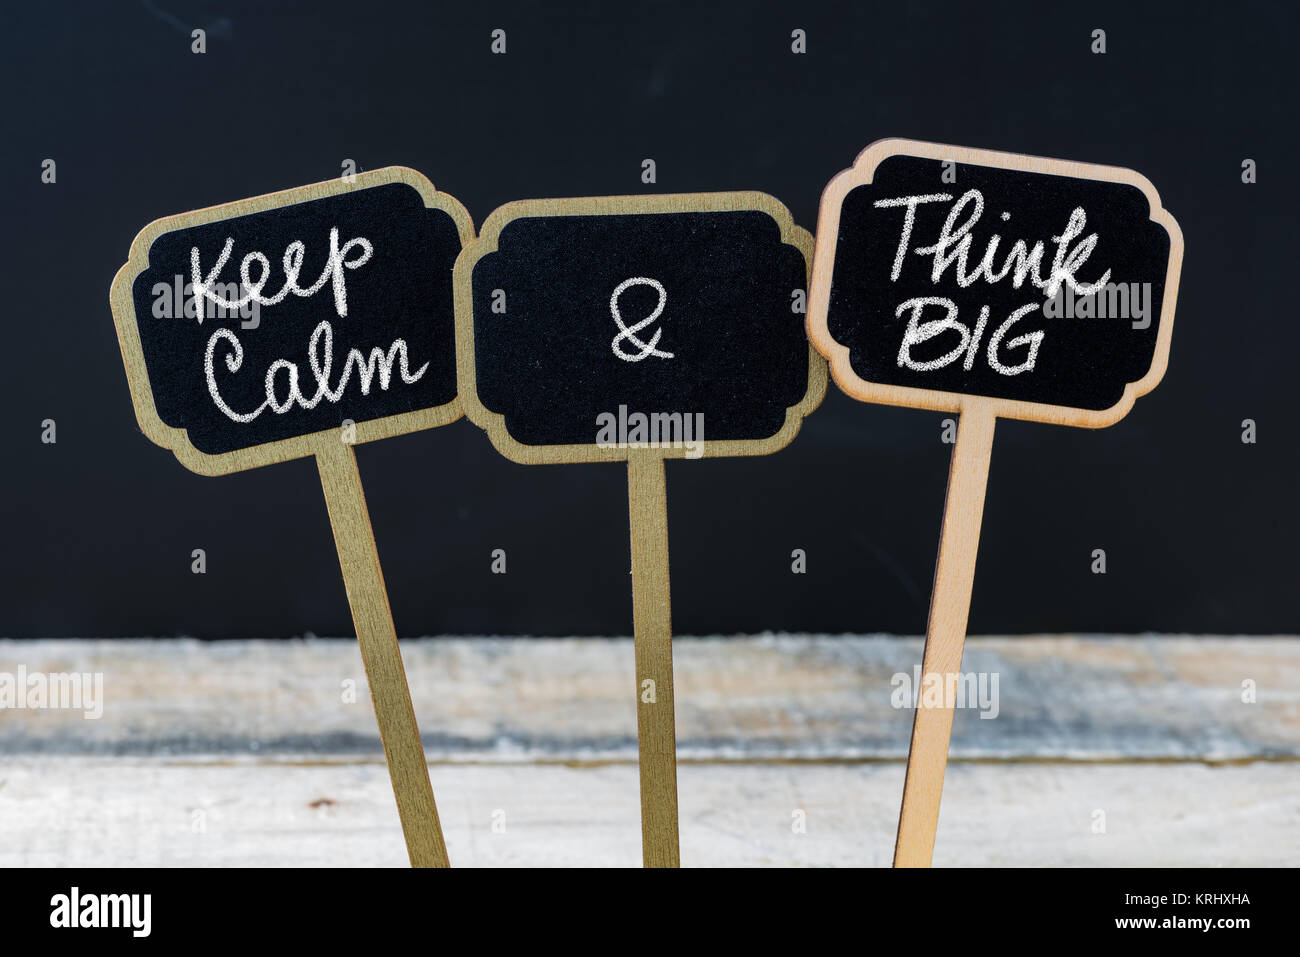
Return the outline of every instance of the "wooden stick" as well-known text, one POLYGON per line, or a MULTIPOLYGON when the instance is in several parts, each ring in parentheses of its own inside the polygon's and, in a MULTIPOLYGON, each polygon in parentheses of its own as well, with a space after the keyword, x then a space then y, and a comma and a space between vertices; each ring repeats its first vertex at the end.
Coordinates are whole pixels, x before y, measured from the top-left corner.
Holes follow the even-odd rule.
POLYGON ((961 413, 956 444, 951 459, 945 508, 922 665, 922 687, 914 689, 916 707, 894 856, 894 867, 927 867, 931 865, 953 717, 953 699, 945 692, 940 707, 923 707, 922 689, 927 682, 942 681, 945 690, 960 672, 996 416, 990 408, 972 403, 961 413))
POLYGON ((449 863, 420 736, 410 695, 364 495, 352 446, 340 441, 318 451, 316 457, 344 582, 410 859, 413 867, 449 867, 449 863))
POLYGON ((628 458, 630 527, 633 591, 634 631, 643 850, 643 864, 647 867, 679 867, 679 853, 671 615, 664 460, 657 455, 633 452, 628 458))

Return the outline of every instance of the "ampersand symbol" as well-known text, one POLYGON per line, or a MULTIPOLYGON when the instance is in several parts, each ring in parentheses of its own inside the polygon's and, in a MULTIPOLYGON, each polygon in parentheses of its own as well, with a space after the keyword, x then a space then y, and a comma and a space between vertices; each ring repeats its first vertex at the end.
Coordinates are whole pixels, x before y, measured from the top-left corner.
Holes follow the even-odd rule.
POLYGON ((651 355, 663 358, 672 358, 674 354, 655 348, 662 335, 663 329, 656 330, 648 343, 641 340, 636 333, 656 321, 661 314, 666 304, 667 294, 662 284, 654 279, 645 277, 634 277, 624 281, 615 288, 610 300, 610 307, 613 318, 620 330, 611 343, 614 354, 620 359, 630 362, 638 362, 651 355), (618 298, 625 290, 634 285, 650 285, 657 291, 659 298, 657 306, 647 317, 629 326, 625 325, 618 306, 618 298), (621 342, 626 339, 640 351, 636 353, 624 351, 621 342))

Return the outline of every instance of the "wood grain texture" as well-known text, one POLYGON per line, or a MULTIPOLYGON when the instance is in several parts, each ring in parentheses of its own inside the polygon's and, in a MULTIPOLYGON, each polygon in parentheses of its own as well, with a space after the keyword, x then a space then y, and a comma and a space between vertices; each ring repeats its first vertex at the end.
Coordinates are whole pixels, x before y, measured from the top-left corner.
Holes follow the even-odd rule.
POLYGON ((449 864, 417 723, 411 699, 354 452, 351 446, 336 440, 334 451, 319 450, 317 460, 344 582, 411 863, 415 867, 445 867, 449 864))
MULTIPOLYGON (((944 689, 960 675, 996 417, 992 409, 971 404, 960 416, 957 439, 952 457, 922 665, 923 682, 939 681, 944 689)), ((954 699, 945 694, 939 707, 916 707, 907 771, 900 812, 894 864, 903 867, 929 866, 932 858, 954 711, 954 699)))
MULTIPOLYGON (((975 708, 956 711, 949 765, 967 763, 1300 762, 1300 637, 1038 635, 967 637, 963 668, 999 676, 998 711, 986 719, 975 708), (1243 682, 1255 687, 1255 702, 1243 702, 1243 682)), ((342 694, 365 681, 358 643, 351 637, 256 641, 136 640, 0 640, 0 671, 102 673, 103 716, 87 721, 78 709, 4 711, 0 716, 0 756, 24 756, 294 759, 319 763, 360 760, 384 764, 370 696, 342 694)), ((921 667, 922 637, 798 635, 673 638, 678 763, 902 763, 907 755, 914 713, 895 698, 897 680, 921 667)), ((628 701, 633 640, 478 638, 402 639, 402 654, 428 757, 434 764, 637 764, 636 716, 628 701)), ((900 790, 896 788, 888 824, 895 828, 900 790)))
MULTIPOLYGON (((77 710, 12 710, 0 717, 0 866, 401 866, 407 863, 370 699, 341 696, 341 686, 363 680, 358 644, 350 638, 283 641, 0 640, 0 671, 103 673, 103 717, 89 721, 77 710)), ((973 709, 957 710, 936 866, 1290 866, 1300 857, 1300 637, 1042 636, 968 638, 964 667, 1000 675, 1000 707, 990 721, 973 709), (1092 830, 1096 810, 1106 812, 1106 833, 1092 830)), ((674 640, 683 866, 889 866, 912 714, 892 700, 894 681, 921 660, 922 640, 881 636, 771 635, 674 640), (806 812, 806 833, 791 830, 794 810, 806 812)), ((449 853, 458 866, 635 866, 641 862, 636 721, 627 699, 632 639, 406 639, 402 651, 432 762, 449 853)))
POLYGON ((631 553, 643 857, 645 867, 679 867, 677 768, 666 491, 663 458, 650 452, 630 455, 628 464, 631 553))
MULTIPOLYGON (((382 762, 315 764, 250 757, 223 760, 32 756, 8 758, 0 769, 0 867, 200 866, 343 867, 406 866, 388 780, 382 762)), ((1300 858, 1300 767, 1294 764, 1211 767, 1200 764, 954 764, 934 865, 954 867, 1262 867, 1293 867, 1300 858), (1092 831, 1097 810, 1105 811, 1106 833, 1092 831)), ((682 864, 686 867, 888 867, 891 856, 902 764, 798 764, 753 762, 682 764, 682 864), (795 809, 807 815, 804 834, 791 829, 795 809)), ((448 848, 458 867, 636 867, 641 863, 635 762, 615 765, 439 765, 436 769, 448 848)))

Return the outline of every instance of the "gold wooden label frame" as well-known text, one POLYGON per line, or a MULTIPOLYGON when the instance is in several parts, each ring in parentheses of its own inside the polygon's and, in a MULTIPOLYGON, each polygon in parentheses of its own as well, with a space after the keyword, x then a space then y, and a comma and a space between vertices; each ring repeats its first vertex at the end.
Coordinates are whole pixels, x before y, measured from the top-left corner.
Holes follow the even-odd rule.
MULTIPOLYGON (((787 208, 771 195, 755 191, 553 199, 515 201, 497 208, 484 222, 478 239, 463 250, 455 266, 456 337, 459 391, 466 416, 487 433, 496 450, 514 462, 533 464, 625 461, 634 456, 685 458, 686 448, 601 447, 595 444, 532 445, 519 442, 507 430, 504 414, 489 409, 478 399, 472 292, 472 272, 479 259, 497 250, 499 235, 506 225, 517 219, 565 216, 741 211, 757 211, 767 214, 779 225, 781 242, 796 247, 805 258, 806 279, 813 257, 813 236, 795 224, 787 208)), ((828 379, 825 361, 810 345, 808 382, 802 400, 786 408, 786 418, 779 432, 764 439, 705 441, 702 457, 761 455, 778 451, 792 441, 804 419, 819 406, 825 395, 828 379)))
MULTIPOLYGON (((203 475, 220 475, 329 452, 342 440, 337 427, 218 454, 205 453, 194 446, 185 429, 168 425, 159 417, 143 353, 132 289, 135 279, 149 266, 148 253, 154 241, 164 233, 350 193, 390 183, 403 183, 416 189, 427 208, 442 210, 452 217, 461 240, 462 250, 474 240, 474 227, 468 212, 456 198, 435 189, 432 183, 416 170, 396 165, 355 175, 350 183, 341 178, 157 219, 142 229, 133 240, 128 260, 118 271, 110 288, 110 302, 137 420, 145 435, 156 444, 171 450, 184 466, 203 475)), ((359 422, 355 426, 355 445, 452 423, 463 415, 459 396, 442 405, 359 422)))

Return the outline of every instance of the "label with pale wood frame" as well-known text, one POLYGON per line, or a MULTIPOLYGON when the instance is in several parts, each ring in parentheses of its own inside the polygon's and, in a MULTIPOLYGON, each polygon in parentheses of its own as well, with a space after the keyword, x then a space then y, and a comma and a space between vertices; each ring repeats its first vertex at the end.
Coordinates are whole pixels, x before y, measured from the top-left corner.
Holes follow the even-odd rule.
MULTIPOLYGON (((833 376, 843 392, 864 401, 960 413, 957 440, 952 456, 922 664, 924 684, 941 689, 955 687, 960 675, 994 429, 998 416, 1092 428, 1113 424, 1162 379, 1167 363, 1183 250, 1181 231, 1146 178, 1131 170, 891 138, 873 143, 826 187, 821 204, 807 323, 811 343, 829 359, 833 376), (1125 364, 1118 394, 1087 390, 1088 382, 1065 382, 1066 394, 1083 396, 1089 404, 1081 407, 1036 400, 1034 384, 1013 386, 986 377, 971 390, 917 387, 927 373, 962 361, 944 380, 967 386, 959 370, 969 373, 982 357, 1002 376, 1034 371, 1037 351, 1050 328, 1019 338, 1020 347, 1035 350, 1013 368, 997 355, 998 338, 981 358, 974 342, 995 321, 1010 323, 1038 307, 1035 287, 1020 293, 1026 278, 1060 296, 1060 286, 1100 287, 1110 273, 1104 271, 1086 286, 1067 273, 1089 261, 1100 245, 1097 233, 1084 237, 1087 209, 1075 205, 1052 240, 1058 245, 1049 278, 1036 271, 1030 241, 1023 241, 997 276, 996 246, 991 240, 974 268, 967 259, 971 226, 985 210, 984 194, 963 193, 962 176, 973 168, 989 171, 1005 185, 1003 170, 1024 174, 1025 190, 1017 195, 1032 207, 1029 220, 1049 207, 1059 215, 1073 183, 1123 184, 1145 196, 1146 214, 1164 237, 1148 248, 1130 240, 1127 253, 1164 274, 1139 278, 1160 288, 1160 310, 1150 347, 1150 361, 1135 375, 1132 360, 1125 364), (870 186, 882 164, 896 157, 920 158, 933 178, 905 195, 869 196, 871 207, 895 213, 887 240, 847 233, 841 214, 853 191, 870 186), (1008 320, 989 320, 987 304, 969 325, 955 326, 956 301, 932 294, 981 284, 1008 281, 1030 304, 1017 307, 1008 320), (831 334, 837 294, 840 335, 864 332, 853 322, 903 320, 906 331, 870 358, 882 381, 859 375, 852 348, 831 334), (913 276, 908 299, 898 306, 889 298, 911 252, 934 256, 929 288, 913 276), (917 209, 930 203, 952 203, 935 244, 914 248, 917 209), (911 348, 935 337, 931 332, 961 336, 960 346, 941 356, 912 354, 911 348), (846 239, 884 252, 884 263, 838 256, 846 239), (945 311, 936 328, 919 326, 922 309, 937 306, 945 311), (941 170, 956 177, 949 193, 941 170), (1056 192, 1057 204, 1043 202, 1046 192, 1056 192), (852 290, 837 289, 837 279, 852 290)), ((955 702, 945 693, 935 705, 922 701, 916 707, 893 861, 899 867, 928 867, 932 860, 955 702)), ((1054 377, 1043 381, 1046 396, 1062 394, 1059 364, 1054 377)), ((867 205, 859 193, 853 220, 861 230, 867 205)), ((1137 206, 1128 194, 1115 202, 1127 214, 1137 206)), ((1001 223, 1016 221, 1015 210, 1001 209, 1001 223)), ((1099 375, 1112 371, 1092 363, 1084 370, 1099 375)), ((1131 328, 1145 333, 1149 327, 1138 322, 1131 328)))
MULTIPOLYGON (((821 199, 807 323, 810 341, 829 360, 832 376, 845 393, 864 401, 960 413, 974 403, 996 416, 1087 427, 1109 426, 1124 416, 1137 398, 1155 388, 1167 366, 1182 259, 1183 239, 1175 219, 1163 208, 1155 188, 1147 178, 1129 169, 901 139, 882 139, 859 154, 853 166, 832 178, 821 199), (1113 403, 1103 408, 1075 407, 1052 402, 969 394, 960 388, 927 388, 865 378, 856 370, 850 346, 834 337, 831 326, 833 278, 839 245, 846 241, 841 216, 845 201, 855 189, 872 185, 877 169, 891 157, 914 157, 934 161, 934 179, 920 187, 932 196, 948 194, 948 202, 923 205, 887 210, 889 234, 882 242, 892 256, 898 246, 903 223, 919 222, 918 210, 952 210, 964 192, 963 173, 979 168, 1023 174, 1025 185, 1059 190, 1068 197, 1070 180, 1131 186, 1145 198, 1149 220, 1167 234, 1168 254, 1157 277, 1161 284, 1150 362, 1125 387, 1113 403), (939 179, 941 164, 948 164, 956 179, 950 186, 939 179)), ((892 320, 895 308, 887 259, 879 279, 840 311, 846 324, 866 314, 869 308, 883 309, 892 320)), ((984 211, 985 222, 1004 211, 1006 220, 990 227, 979 224, 982 233, 991 228, 1006 234, 1002 248, 989 253, 990 262, 1007 266, 1018 221, 1042 201, 1026 192, 1015 210, 990 207, 984 211)), ((978 272, 977 262, 986 250, 984 235, 969 250, 971 262, 946 263, 945 276, 931 285, 938 293, 958 286, 952 279, 959 268, 978 272)), ((1015 275, 987 285, 984 279, 973 280, 967 297, 976 302, 990 285, 1010 286, 1015 275)), ((1104 234, 1090 255, 1089 268, 1108 269, 1104 234)), ((899 263, 906 271, 919 269, 909 258, 913 247, 898 252, 899 263)), ((1118 322, 1114 319, 1056 319, 1057 323, 1110 323, 1113 330, 1118 322)), ((1023 301, 1043 300, 1042 290, 1024 289, 1023 301)), ((986 338, 1005 317, 992 316, 987 319, 986 338)), ((1020 377, 1029 392, 1034 392, 1033 371, 1020 377)), ((914 247, 923 241, 919 224, 909 236, 914 247)), ((969 328, 977 325, 974 315, 960 318, 969 328)), ((850 267, 856 272, 866 270, 867 264, 855 261, 850 267)), ((972 354, 967 367, 985 362, 972 354)), ((1053 238, 1045 235, 1028 237, 1028 242, 1053 238)), ((1084 367, 1079 376, 1097 371, 1084 367)), ((893 352, 878 361, 888 364, 893 352)), ((913 374, 911 383, 925 377, 913 374)), ((1050 337, 1042 348, 1051 349, 1050 337)))

